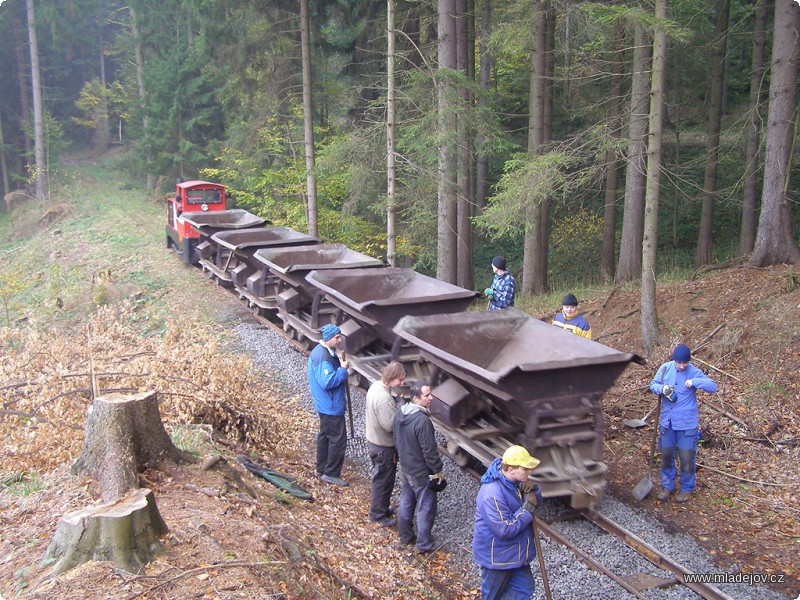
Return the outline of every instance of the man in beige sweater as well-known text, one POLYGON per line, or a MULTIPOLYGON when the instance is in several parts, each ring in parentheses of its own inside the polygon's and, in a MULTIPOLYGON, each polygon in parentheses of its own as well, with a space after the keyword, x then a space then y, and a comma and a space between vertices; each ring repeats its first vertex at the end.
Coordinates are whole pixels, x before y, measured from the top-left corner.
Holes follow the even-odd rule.
POLYGON ((395 399, 391 394, 391 389, 403 385, 407 372, 401 363, 393 361, 384 368, 381 378, 370 386, 366 398, 366 437, 372 468, 371 506, 369 514, 369 520, 382 526, 389 527, 395 524, 389 506, 395 483, 397 467, 397 455, 393 434, 393 424, 397 407, 395 399))

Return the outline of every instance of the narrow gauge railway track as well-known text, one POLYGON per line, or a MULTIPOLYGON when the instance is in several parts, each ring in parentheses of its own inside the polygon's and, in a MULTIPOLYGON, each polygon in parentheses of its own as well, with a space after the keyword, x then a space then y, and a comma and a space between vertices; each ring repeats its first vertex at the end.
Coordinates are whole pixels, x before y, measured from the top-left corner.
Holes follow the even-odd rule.
POLYGON ((600 513, 584 509, 570 509, 571 514, 560 520, 585 519, 599 529, 617 538, 639 555, 660 569, 672 573, 674 577, 667 579, 643 573, 639 573, 632 576, 618 576, 568 539, 553 527, 553 522, 545 522, 537 517, 537 526, 541 532, 564 546, 576 555, 588 567, 609 577, 635 597, 644 599, 643 591, 653 588, 664 588, 679 584, 688 587, 701 597, 710 600, 734 600, 729 596, 711 584, 686 582, 684 576, 691 572, 635 534, 600 513))

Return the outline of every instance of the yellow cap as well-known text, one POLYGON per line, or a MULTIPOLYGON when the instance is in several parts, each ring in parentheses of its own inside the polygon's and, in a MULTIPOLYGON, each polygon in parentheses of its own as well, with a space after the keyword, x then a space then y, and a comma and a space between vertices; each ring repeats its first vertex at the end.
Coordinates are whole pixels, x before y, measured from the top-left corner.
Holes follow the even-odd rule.
POLYGON ((533 469, 540 464, 540 460, 533 457, 530 454, 524 447, 517 445, 511 445, 505 452, 502 458, 502 462, 507 465, 523 467, 529 469, 533 469))

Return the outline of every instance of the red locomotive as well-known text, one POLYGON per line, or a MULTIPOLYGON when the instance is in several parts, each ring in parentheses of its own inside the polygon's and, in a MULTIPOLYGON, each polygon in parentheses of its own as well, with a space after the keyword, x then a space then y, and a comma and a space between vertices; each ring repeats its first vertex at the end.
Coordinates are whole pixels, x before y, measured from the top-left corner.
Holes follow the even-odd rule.
POLYGON ((168 248, 172 247, 182 255, 183 262, 187 264, 197 264, 197 259, 195 251, 200 235, 185 219, 186 213, 194 213, 226 210, 227 198, 225 187, 219 184, 196 180, 184 182, 178 180, 175 197, 167 197, 167 208, 166 243, 168 248))

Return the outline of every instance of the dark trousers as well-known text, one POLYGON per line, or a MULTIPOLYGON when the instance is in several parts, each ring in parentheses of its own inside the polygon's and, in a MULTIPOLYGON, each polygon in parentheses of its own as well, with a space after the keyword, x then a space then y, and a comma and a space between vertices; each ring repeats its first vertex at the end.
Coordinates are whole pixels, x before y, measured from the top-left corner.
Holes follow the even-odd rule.
POLYGON ((376 521, 388 517, 388 511, 396 479, 397 463, 396 448, 377 445, 367 442, 372 469, 371 504, 369 515, 369 520, 376 521))
POLYGON ((342 470, 347 443, 345 421, 344 415, 335 416, 318 413, 320 421, 320 428, 317 438, 317 452, 316 469, 318 474, 339 478, 342 470))
POLYGON ((426 552, 434 549, 434 543, 432 529, 437 510, 437 494, 429 488, 427 480, 423 485, 412 484, 407 475, 402 474, 403 483, 399 503, 397 516, 398 520, 397 524, 399 537, 402 543, 409 544, 414 540, 414 522, 416 521, 417 532, 416 537, 416 549, 426 552))
POLYGON ((481 567, 482 580, 481 585, 482 600, 530 600, 535 590, 535 584, 530 565, 524 565, 514 569, 503 570, 491 569, 481 567))

